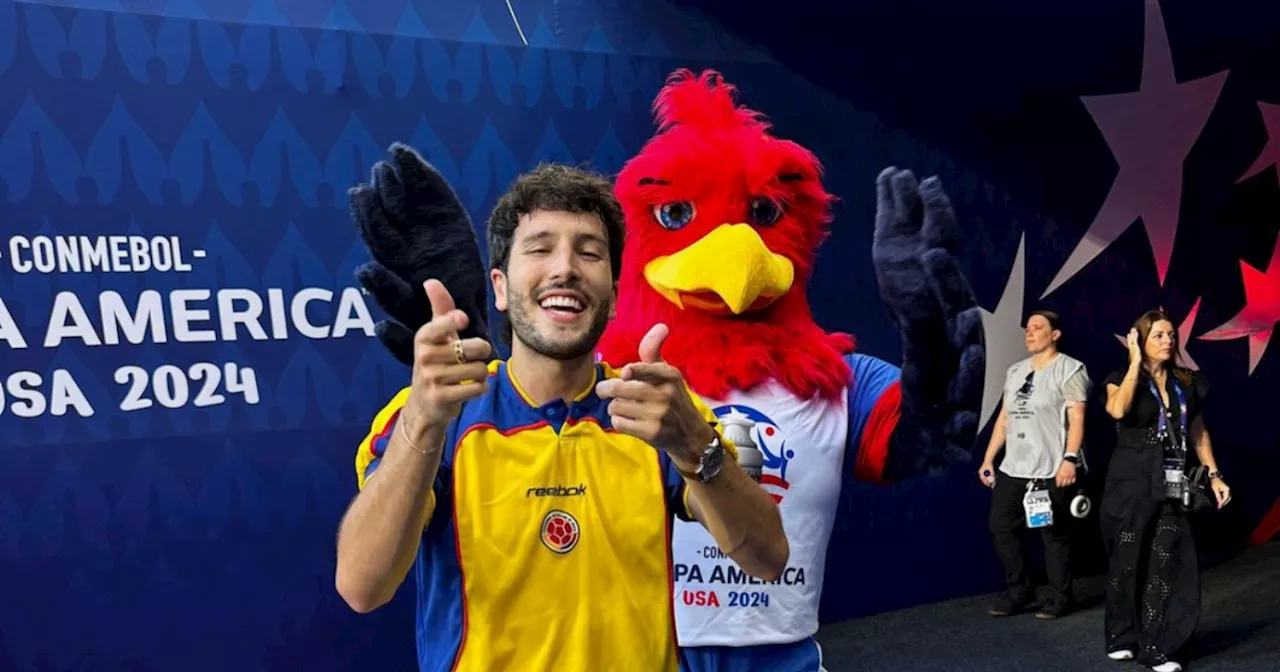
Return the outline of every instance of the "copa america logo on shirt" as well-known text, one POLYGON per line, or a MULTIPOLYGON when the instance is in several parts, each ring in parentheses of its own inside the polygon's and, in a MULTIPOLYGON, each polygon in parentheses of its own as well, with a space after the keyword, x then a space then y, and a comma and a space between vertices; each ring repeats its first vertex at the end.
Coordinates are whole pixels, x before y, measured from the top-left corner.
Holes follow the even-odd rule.
POLYGON ((722 423, 736 419, 745 420, 755 424, 751 431, 753 440, 763 456, 763 469, 768 471, 761 474, 759 482, 770 494, 776 503, 780 504, 791 484, 786 479, 786 472, 790 461, 795 455, 794 451, 786 449, 786 433, 768 416, 751 407, 738 404, 716 407, 713 411, 722 423))

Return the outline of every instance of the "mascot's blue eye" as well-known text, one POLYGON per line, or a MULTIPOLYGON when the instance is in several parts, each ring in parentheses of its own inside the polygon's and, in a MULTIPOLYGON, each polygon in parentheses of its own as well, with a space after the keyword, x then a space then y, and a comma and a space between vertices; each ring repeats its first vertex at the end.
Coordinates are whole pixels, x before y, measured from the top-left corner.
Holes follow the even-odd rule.
POLYGON ((672 202, 653 206, 654 217, 660 225, 669 230, 679 230, 688 224, 694 219, 696 212, 694 205, 690 202, 683 201, 679 202, 672 202))
POLYGON ((771 199, 763 197, 758 197, 753 199, 749 207, 749 219, 752 224, 760 226, 768 226, 774 224, 780 217, 782 213, 782 209, 776 202, 771 199))

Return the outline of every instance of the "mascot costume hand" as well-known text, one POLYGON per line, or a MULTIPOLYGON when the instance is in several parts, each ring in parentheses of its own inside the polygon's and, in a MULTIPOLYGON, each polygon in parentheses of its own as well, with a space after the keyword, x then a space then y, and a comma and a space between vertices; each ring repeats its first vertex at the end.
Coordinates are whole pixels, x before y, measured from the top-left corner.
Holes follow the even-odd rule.
MULTIPOLYGON (((719 416, 746 427, 763 456, 761 482, 779 504, 791 545, 790 563, 778 582, 753 583, 727 558, 706 554, 716 544, 698 523, 676 522, 673 537, 676 621, 684 669, 815 669, 819 603, 828 546, 844 486, 854 479, 885 483, 967 461, 976 430, 985 356, 978 306, 955 258, 957 227, 954 211, 935 177, 918 184, 911 172, 888 168, 878 176, 875 227, 870 249, 881 297, 902 336, 902 368, 853 350, 852 336, 825 332, 812 319, 806 287, 818 248, 827 234, 832 198, 821 185, 821 164, 805 147, 772 136, 762 115, 737 105, 733 88, 716 73, 681 70, 671 76, 653 105, 660 130, 620 172, 614 189, 626 215, 627 232, 616 314, 601 342, 600 355, 614 367, 637 360, 639 343, 652 325, 661 321, 672 328, 663 355, 719 416)), ((408 149, 393 149, 395 168, 379 163, 372 185, 355 189, 355 217, 379 267, 361 271, 361 281, 409 331, 429 313, 405 293, 428 276, 440 277, 454 294, 483 302, 486 277, 463 211, 438 175, 408 149)), ((382 338, 394 350, 400 336, 382 338)), ((400 327, 380 327, 380 336, 400 327)))
POLYGON ((968 460, 969 449, 976 434, 985 363, 985 348, 979 308, 967 281, 955 261, 958 232, 955 214, 936 176, 917 185, 911 172, 887 168, 877 177, 877 205, 872 254, 880 294, 902 335, 901 414, 893 439, 897 446, 889 453, 882 480, 892 481, 909 475, 968 460))
POLYGON ((391 318, 375 325, 376 336, 401 363, 412 365, 413 333, 432 318, 430 305, 422 288, 424 281, 435 276, 448 288, 457 306, 471 318, 462 338, 487 337, 487 276, 481 259, 475 231, 465 209, 442 175, 410 148, 397 142, 390 150, 390 163, 380 160, 372 169, 371 184, 358 185, 349 191, 352 216, 373 259, 356 270, 356 278, 391 318))

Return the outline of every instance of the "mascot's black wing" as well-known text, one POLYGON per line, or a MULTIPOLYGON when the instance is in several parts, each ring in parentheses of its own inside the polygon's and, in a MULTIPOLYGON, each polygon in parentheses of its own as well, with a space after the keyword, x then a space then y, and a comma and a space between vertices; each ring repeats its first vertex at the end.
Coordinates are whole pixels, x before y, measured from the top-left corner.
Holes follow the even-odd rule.
POLYGON ((936 176, 918 184, 912 171, 887 168, 877 177, 877 208, 872 254, 881 296, 900 329, 903 346, 900 416, 891 441, 884 479, 891 481, 922 473, 940 471, 953 464, 970 460, 981 401, 986 349, 980 310, 975 296, 957 261, 959 234, 954 209, 936 176))
POLYGON ((457 305, 471 319, 462 336, 489 338, 487 322, 487 275, 469 215, 446 180, 412 148, 396 142, 390 149, 390 161, 379 161, 372 169, 371 183, 358 185, 349 191, 352 216, 373 260, 356 269, 356 278, 391 318, 376 324, 376 336, 399 361, 412 366, 414 332, 433 317, 422 283, 433 277, 444 283, 457 305))

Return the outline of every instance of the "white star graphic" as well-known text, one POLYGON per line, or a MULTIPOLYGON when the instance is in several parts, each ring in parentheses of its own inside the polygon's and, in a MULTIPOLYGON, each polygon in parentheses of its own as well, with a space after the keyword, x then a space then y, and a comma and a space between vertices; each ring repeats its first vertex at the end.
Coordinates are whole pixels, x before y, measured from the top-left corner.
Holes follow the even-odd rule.
POLYGON ((1107 142, 1119 166, 1113 186, 1090 227, 1041 297, 1045 297, 1079 272, 1119 237, 1132 224, 1141 218, 1151 244, 1160 284, 1164 284, 1173 250, 1180 209, 1184 163, 1215 106, 1229 70, 1184 83, 1177 83, 1167 36, 1158 0, 1146 0, 1144 52, 1139 90, 1130 93, 1081 97, 1083 102, 1107 142))
MULTIPOLYGON (((1191 356, 1187 349, 1187 345, 1190 340, 1200 302, 1198 297, 1191 309, 1178 327, 1178 335, 1179 355, 1182 365, 1191 370, 1199 370, 1199 366, 1191 356)), ((1121 346, 1127 349, 1127 337, 1123 334, 1113 334, 1121 346)))
POLYGON ((1027 357, 1023 319, 1025 291, 1025 232, 1020 240, 1010 275, 994 312, 982 309, 982 321, 986 346, 986 368, 979 426, 984 428, 997 409, 1002 395, 1008 369, 1015 363, 1027 357))

